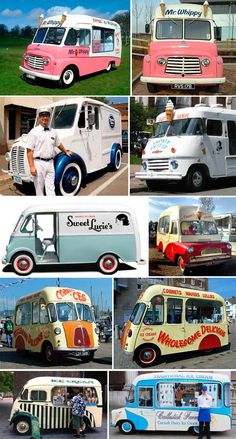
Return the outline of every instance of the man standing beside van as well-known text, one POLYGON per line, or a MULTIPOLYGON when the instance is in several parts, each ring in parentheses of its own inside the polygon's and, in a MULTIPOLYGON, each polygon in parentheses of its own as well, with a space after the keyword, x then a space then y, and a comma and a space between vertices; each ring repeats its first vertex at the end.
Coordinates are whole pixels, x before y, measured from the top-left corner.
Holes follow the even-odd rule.
POLYGON ((76 431, 76 434, 73 436, 76 438, 80 438, 80 436, 86 436, 83 430, 83 418, 85 410, 86 405, 84 400, 83 398, 83 394, 79 391, 77 395, 73 397, 71 401, 70 400, 70 405, 72 405, 72 421, 73 427, 76 431))
POLYGON ((7 316, 4 325, 4 329, 5 331, 7 344, 8 348, 12 348, 12 343, 13 327, 13 323, 9 316, 7 316))
POLYGON ((56 155, 56 147, 66 155, 70 157, 73 153, 71 151, 67 151, 59 139, 55 130, 49 127, 49 123, 51 114, 51 107, 40 107, 38 114, 39 125, 33 128, 29 133, 27 139, 27 155, 31 174, 33 178, 33 182, 35 187, 36 195, 43 196, 45 188, 46 195, 55 195, 55 185, 54 181, 55 177, 54 160, 53 160, 56 155))
POLYGON ((199 426, 199 439, 202 439, 204 434, 204 428, 205 426, 205 430, 207 438, 207 439, 211 439, 210 432, 211 413, 210 413, 212 405, 212 398, 211 396, 207 394, 207 386, 203 385, 201 391, 202 389, 202 393, 198 398, 198 404, 199 412, 198 416, 199 426))

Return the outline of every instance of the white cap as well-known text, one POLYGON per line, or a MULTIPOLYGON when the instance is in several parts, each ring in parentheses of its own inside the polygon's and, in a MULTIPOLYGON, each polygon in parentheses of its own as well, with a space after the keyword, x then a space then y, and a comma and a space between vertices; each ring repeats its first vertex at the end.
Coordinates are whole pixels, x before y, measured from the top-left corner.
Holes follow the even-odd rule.
POLYGON ((51 116, 52 110, 50 107, 46 107, 46 106, 44 107, 40 107, 38 110, 38 115, 40 115, 42 113, 49 113, 51 116))

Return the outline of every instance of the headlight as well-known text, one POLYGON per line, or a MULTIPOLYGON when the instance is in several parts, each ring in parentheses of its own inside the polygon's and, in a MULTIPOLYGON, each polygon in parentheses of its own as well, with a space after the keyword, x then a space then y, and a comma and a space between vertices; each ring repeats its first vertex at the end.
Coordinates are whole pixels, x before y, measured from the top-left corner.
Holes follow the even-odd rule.
POLYGON ((57 335, 59 335, 61 333, 61 329, 57 327, 57 328, 54 329, 54 333, 57 335))
POLYGON ((178 167, 178 161, 176 160, 171 160, 170 163, 170 167, 174 170, 176 170, 178 167))
POLYGON ((166 62, 165 58, 158 58, 157 63, 160 65, 165 65, 166 63, 166 62))
POLYGON ((191 246, 187 248, 188 253, 193 253, 194 252, 194 248, 195 247, 191 246))
POLYGON ((28 61, 29 60, 29 56, 27 55, 25 55, 24 58, 25 61, 28 61))
POLYGON ((49 63, 49 59, 43 59, 43 63, 46 67, 49 63))
POLYGON ((201 62, 204 67, 205 65, 205 67, 209 66, 210 62, 210 60, 208 59, 203 59, 201 62))
POLYGON ((146 171, 147 171, 148 167, 147 163, 148 162, 144 161, 142 163, 143 170, 146 171))
POLYGON ((232 249, 232 245, 229 243, 227 243, 227 249, 230 250, 232 249))
POLYGON ((8 162, 10 162, 10 157, 11 159, 10 154, 10 152, 7 152, 5 155, 5 160, 8 162))

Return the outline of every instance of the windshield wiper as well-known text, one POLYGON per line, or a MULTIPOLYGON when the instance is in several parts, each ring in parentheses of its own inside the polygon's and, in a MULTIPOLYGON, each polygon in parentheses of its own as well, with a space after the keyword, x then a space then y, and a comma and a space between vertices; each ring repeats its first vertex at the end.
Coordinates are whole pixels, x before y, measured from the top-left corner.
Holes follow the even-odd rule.
POLYGON ((55 120, 57 120, 59 116, 60 116, 66 105, 66 102, 62 107, 61 109, 55 118, 55 120))

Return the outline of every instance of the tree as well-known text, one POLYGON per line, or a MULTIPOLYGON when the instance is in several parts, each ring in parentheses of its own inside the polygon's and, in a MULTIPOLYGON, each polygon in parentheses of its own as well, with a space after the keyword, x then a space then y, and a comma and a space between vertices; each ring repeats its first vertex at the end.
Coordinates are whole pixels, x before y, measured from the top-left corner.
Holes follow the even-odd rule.
POLYGON ((12 36, 14 36, 19 37, 21 32, 19 25, 15 25, 11 30, 10 32, 12 36))
POLYGON ((125 12, 118 14, 115 15, 112 19, 120 25, 121 29, 121 33, 122 35, 125 39, 125 43, 126 45, 129 44, 130 28, 130 13, 129 11, 125 11, 125 12))
POLYGON ((9 31, 8 33, 8 29, 6 25, 4 24, 0 24, 0 36, 4 36, 8 35, 9 31))
POLYGON ((201 197, 199 198, 200 208, 201 208, 205 209, 203 210, 211 214, 214 211, 215 207, 214 198, 212 197, 201 197))
POLYGON ((30 26, 28 25, 21 29, 21 36, 22 38, 31 39, 33 37, 34 33, 34 29, 30 26))
POLYGON ((140 103, 136 102, 135 99, 131 98, 130 103, 130 127, 131 133, 132 133, 145 130, 146 124, 146 116, 145 111, 143 107, 140 103))
POLYGON ((133 1, 133 15, 135 18, 136 28, 135 30, 137 35, 139 31, 138 29, 139 19, 142 13, 142 9, 144 9, 139 5, 137 0, 135 1, 133 1))
POLYGON ((11 372, 0 372, 0 392, 4 392, 4 393, 8 392, 12 392, 13 390, 13 373, 11 372))

